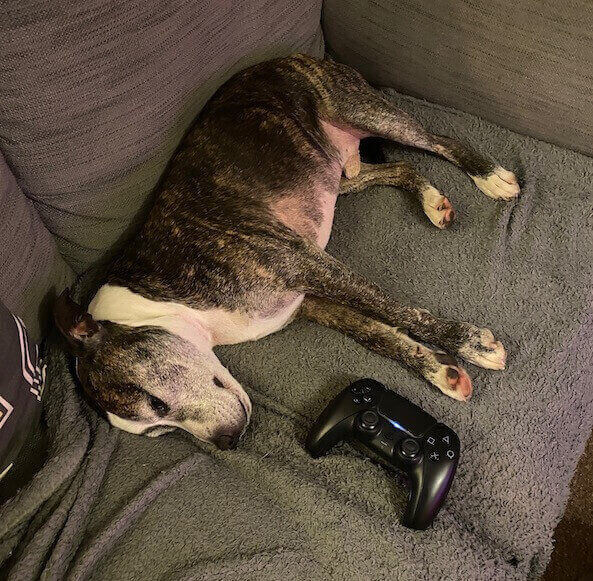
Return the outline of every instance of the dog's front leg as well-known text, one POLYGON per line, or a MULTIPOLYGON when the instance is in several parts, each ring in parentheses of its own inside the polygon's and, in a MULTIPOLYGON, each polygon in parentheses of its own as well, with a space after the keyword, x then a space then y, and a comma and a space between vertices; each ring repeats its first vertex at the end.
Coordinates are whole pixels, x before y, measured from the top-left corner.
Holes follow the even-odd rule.
POLYGON ((491 331, 468 323, 438 318, 426 310, 403 305, 394 300, 379 286, 367 280, 313 244, 307 244, 298 254, 300 289, 306 293, 350 308, 370 318, 400 329, 404 329, 414 336, 425 342, 440 346, 452 354, 456 354, 470 362, 487 369, 503 369, 505 365, 506 355, 503 345, 495 339, 491 331))
POLYGON ((466 371, 449 355, 443 352, 436 352, 412 339, 401 330, 365 316, 350 308, 327 300, 311 296, 306 296, 299 311, 300 316, 325 326, 336 329, 349 336, 368 349, 395 360, 410 368, 438 388, 445 394, 460 401, 466 401, 471 395, 472 390, 471 381, 466 371))

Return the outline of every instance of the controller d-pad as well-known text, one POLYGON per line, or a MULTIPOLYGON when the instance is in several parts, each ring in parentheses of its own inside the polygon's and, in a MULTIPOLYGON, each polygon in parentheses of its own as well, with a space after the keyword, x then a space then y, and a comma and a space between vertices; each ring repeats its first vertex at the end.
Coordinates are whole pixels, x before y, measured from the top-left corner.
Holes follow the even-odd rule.
POLYGON ((361 404, 371 404, 375 402, 374 396, 365 394, 364 395, 360 394, 355 394, 352 399, 353 402, 358 405, 361 404))

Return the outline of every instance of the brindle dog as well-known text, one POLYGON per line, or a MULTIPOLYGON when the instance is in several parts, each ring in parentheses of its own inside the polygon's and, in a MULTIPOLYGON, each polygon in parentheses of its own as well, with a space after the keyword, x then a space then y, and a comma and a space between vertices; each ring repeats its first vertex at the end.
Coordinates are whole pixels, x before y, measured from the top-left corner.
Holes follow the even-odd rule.
POLYGON ((506 351, 487 328, 436 317, 427 311, 397 303, 381 289, 323 251, 330 234, 337 194, 356 192, 376 183, 396 186, 416 195, 431 223, 445 229, 455 216, 450 202, 406 162, 373 166, 360 163, 359 139, 369 136, 378 136, 437 153, 462 168, 488 197, 510 199, 520 192, 514 175, 456 140, 432 134, 370 87, 358 73, 343 64, 298 55, 253 66, 230 79, 207 105, 173 157, 145 225, 109 267, 105 279, 86 312, 63 293, 56 303, 55 318, 78 361, 78 373, 85 392, 103 409, 112 424, 132 432, 155 436, 179 427, 222 448, 234 447, 248 424, 251 408, 249 397, 212 352, 213 346, 253 340, 283 328, 298 315, 344 332, 368 348, 403 363, 451 397, 464 401, 471 395, 471 379, 451 355, 456 355, 488 369, 503 369, 506 351), (417 341, 442 347, 437 352, 417 341))

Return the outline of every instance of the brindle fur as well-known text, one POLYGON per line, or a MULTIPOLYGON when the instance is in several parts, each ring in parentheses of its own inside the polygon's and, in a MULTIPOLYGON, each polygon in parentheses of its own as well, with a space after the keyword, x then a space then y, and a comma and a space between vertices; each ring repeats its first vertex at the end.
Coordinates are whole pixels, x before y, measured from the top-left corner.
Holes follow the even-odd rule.
MULTIPOLYGON (((372 89, 359 74, 344 65, 298 55, 291 58, 266 62, 241 72, 224 85, 205 108, 174 156, 148 219, 134 241, 111 266, 105 282, 120 284, 155 300, 176 300, 192 307, 261 308, 262 296, 271 303, 278 291, 310 292, 308 265, 316 263, 316 273, 335 274, 335 262, 317 248, 307 230, 313 231, 321 219, 315 197, 311 193, 314 183, 331 179, 329 169, 337 153, 319 124, 322 119, 434 151, 441 139, 430 135, 408 116, 372 89), (295 199, 302 213, 303 232, 295 232, 274 217, 270 206, 286 198, 295 199), (163 248, 167 251, 168 261, 162 262, 163 248)), ((445 155, 469 171, 466 160, 472 160, 472 167, 492 168, 492 163, 450 139, 455 145, 445 155)), ((413 169, 406 169, 401 180, 389 179, 418 193, 422 178, 413 169)))
POLYGON ((469 170, 479 166, 486 172, 494 165, 457 142, 431 136, 420 125, 372 89, 357 72, 342 64, 299 56, 266 62, 241 72, 224 85, 207 106, 173 158, 150 216, 134 241, 111 266, 105 282, 122 285, 153 300, 173 300, 198 308, 219 307, 250 310, 273 307, 276 295, 289 290, 314 294, 348 305, 372 317, 406 329, 421 338, 454 350, 472 331, 464 324, 439 320, 425 311, 398 305, 380 290, 322 251, 306 233, 308 221, 312 231, 321 221, 315 197, 309 195, 314 181, 329 179, 328 167, 337 153, 319 124, 324 119, 412 145, 445 153, 447 157, 469 170), (271 205, 286 197, 297 197, 303 216, 305 235, 295 232, 273 216, 271 205), (164 248, 168 259, 162 260, 164 248))
MULTIPOLYGON (((274 313, 290 293, 304 293, 311 298, 305 301, 300 314, 343 331, 371 349, 398 360, 427 377, 443 364, 442 356, 410 339, 404 332, 457 354, 471 344, 482 350, 481 329, 469 324, 438 318, 426 311, 397 303, 377 286, 327 254, 316 242, 315 234, 323 218, 315 190, 357 191, 375 182, 396 185, 420 197, 430 183, 405 162, 372 169, 364 164, 358 176, 358 162, 354 158, 349 181, 335 176, 338 153, 322 126, 323 121, 363 136, 375 135, 440 154, 473 176, 489 176, 495 164, 453 139, 433 135, 369 86, 356 71, 335 62, 300 55, 259 64, 234 76, 214 96, 181 143, 166 172, 148 218, 137 234, 110 266, 103 282, 123 286, 151 300, 178 302, 197 309, 223 308, 230 311, 274 313), (284 204, 298 212, 298 225, 291 227, 276 217, 273 209, 284 204)), ((122 384, 112 396, 131 406, 136 396, 122 384)), ((115 366, 115 360, 98 362, 109 369, 115 366)), ((134 343, 142 347, 142 337, 130 334, 134 343)))

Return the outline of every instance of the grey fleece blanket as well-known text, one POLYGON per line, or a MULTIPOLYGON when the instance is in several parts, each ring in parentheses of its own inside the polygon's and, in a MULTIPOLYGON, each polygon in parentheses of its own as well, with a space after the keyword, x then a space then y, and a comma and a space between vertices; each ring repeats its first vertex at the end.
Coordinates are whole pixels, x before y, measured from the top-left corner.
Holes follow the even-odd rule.
POLYGON ((523 194, 515 203, 496 202, 484 197, 462 173, 446 162, 421 152, 388 147, 388 159, 409 159, 451 198, 459 217, 452 231, 438 231, 424 217, 417 203, 393 188, 377 188, 339 199, 329 251, 388 289, 394 296, 437 313, 491 327, 510 352, 506 372, 490 372, 467 365, 474 382, 474 398, 466 405, 447 398, 398 365, 371 353, 335 332, 302 321, 259 342, 219 349, 219 356, 246 387, 256 405, 251 428, 238 451, 220 452, 177 433, 152 440, 113 430, 79 400, 65 356, 54 346, 50 348, 46 411, 50 444, 49 459, 32 482, 0 509, 0 555, 10 579, 173 579, 236 580, 318 579, 479 580, 536 578, 544 569, 551 552, 553 530, 562 513, 574 467, 592 427, 593 317, 593 160, 501 129, 468 115, 393 94, 392 98, 437 133, 456 135, 491 154, 521 177, 523 194), (431 529, 418 533, 398 524, 407 495, 401 479, 344 443, 327 456, 313 461, 302 448, 307 429, 326 403, 350 381, 363 376, 376 377, 458 431, 462 444, 461 462, 447 502, 431 529))

